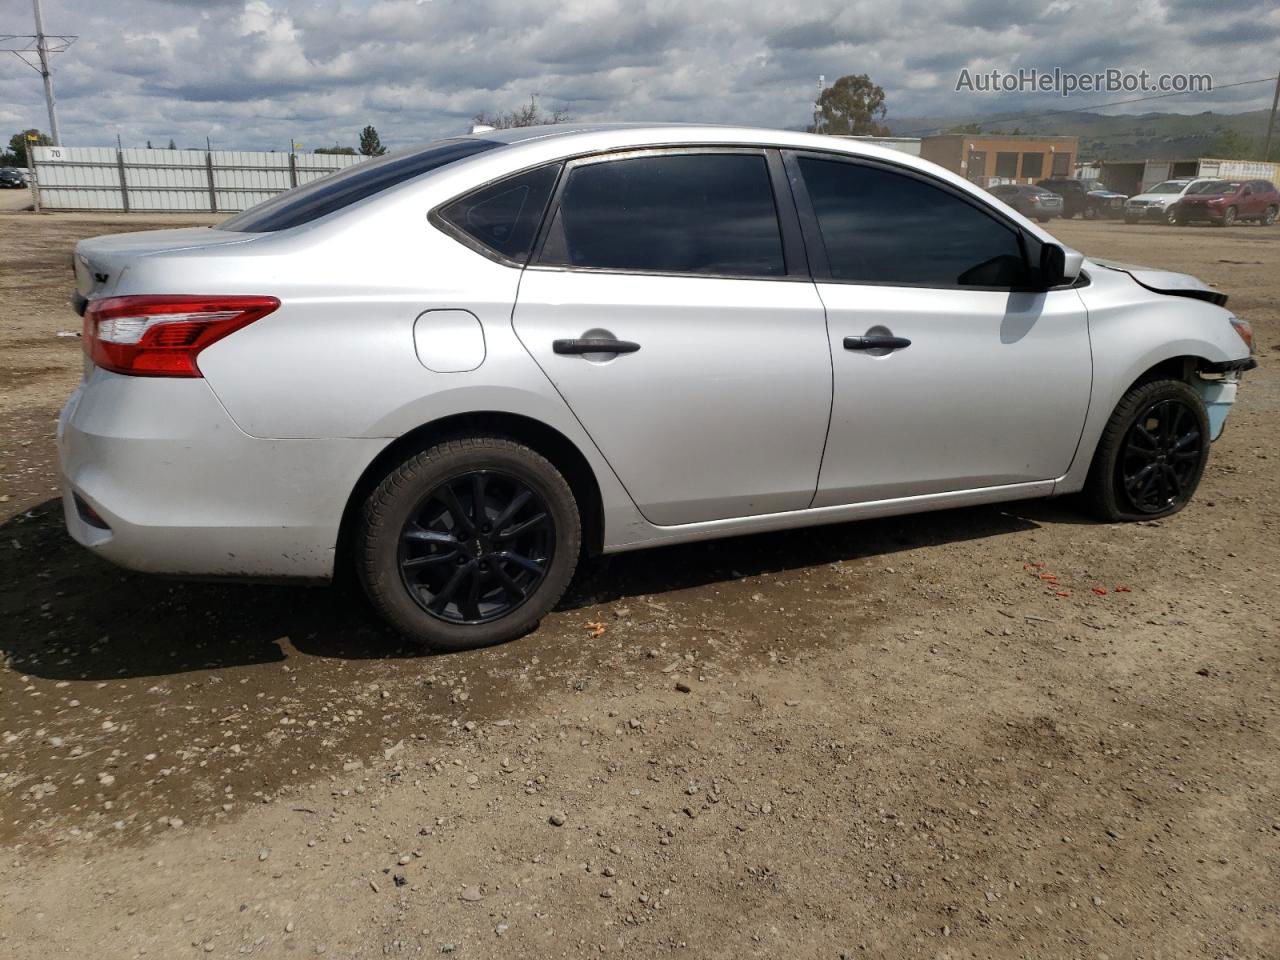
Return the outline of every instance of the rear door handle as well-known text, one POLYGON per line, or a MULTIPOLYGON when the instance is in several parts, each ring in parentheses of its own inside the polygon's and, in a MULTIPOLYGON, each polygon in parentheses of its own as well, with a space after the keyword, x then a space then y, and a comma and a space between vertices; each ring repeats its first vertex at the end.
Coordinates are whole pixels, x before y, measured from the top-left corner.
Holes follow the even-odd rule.
POLYGON ((911 345, 911 340, 907 338, 883 335, 874 335, 872 336, 848 336, 844 338, 843 345, 845 350, 864 350, 879 349, 894 350, 906 348, 911 345))
POLYGON ((558 339, 553 341, 553 350, 556 354, 569 355, 592 353, 632 353, 640 350, 640 345, 634 342, 622 340, 599 338, 589 338, 587 339, 558 339))

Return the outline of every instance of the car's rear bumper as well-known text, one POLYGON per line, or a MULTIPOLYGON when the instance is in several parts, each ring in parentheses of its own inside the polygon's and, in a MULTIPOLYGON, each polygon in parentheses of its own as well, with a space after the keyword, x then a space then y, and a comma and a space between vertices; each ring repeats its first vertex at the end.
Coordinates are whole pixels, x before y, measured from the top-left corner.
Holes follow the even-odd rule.
POLYGON ((120 566, 148 572, 197 576, 329 578, 332 574, 338 529, 349 496, 363 470, 387 441, 378 439, 268 440, 251 438, 238 429, 203 379, 124 378, 95 368, 68 401, 58 423, 57 442, 64 483, 64 509, 67 529, 75 540, 120 566))

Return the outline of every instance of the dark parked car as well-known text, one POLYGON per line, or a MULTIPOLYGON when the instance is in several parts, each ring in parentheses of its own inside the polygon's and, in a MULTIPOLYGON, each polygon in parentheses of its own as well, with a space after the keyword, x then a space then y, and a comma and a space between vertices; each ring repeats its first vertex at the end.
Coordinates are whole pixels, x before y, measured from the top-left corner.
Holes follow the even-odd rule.
POLYGON ((1034 219, 1042 223, 1054 217, 1063 215, 1063 198, 1054 192, 1035 186, 1023 184, 1004 184, 991 187, 989 192, 1027 218, 1034 219))
POLYGON ((1078 214, 1087 219, 1123 217, 1126 195, 1108 189, 1101 181, 1096 179, 1053 178, 1037 182, 1038 186, 1058 194, 1064 201, 1064 216, 1071 219, 1078 214))
POLYGON ((21 188, 26 186, 25 180, 20 173, 12 168, 0 168, 0 188, 21 188))
POLYGON ((1252 220, 1268 226, 1274 223, 1280 210, 1280 194, 1271 182, 1263 180, 1223 180, 1206 181, 1193 187, 1177 202, 1172 215, 1176 223, 1185 224, 1196 221, 1206 221, 1222 226, 1229 226, 1239 221, 1252 220))

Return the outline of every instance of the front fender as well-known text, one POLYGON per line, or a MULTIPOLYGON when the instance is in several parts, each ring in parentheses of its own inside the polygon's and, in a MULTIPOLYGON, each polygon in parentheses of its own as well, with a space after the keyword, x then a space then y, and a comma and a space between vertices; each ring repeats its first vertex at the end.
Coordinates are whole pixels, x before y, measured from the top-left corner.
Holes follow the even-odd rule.
POLYGON ((1061 478, 1055 492, 1071 492, 1083 488, 1096 446, 1114 409, 1129 389, 1151 369, 1172 360, 1188 357, 1209 364, 1248 358, 1249 349, 1230 324, 1231 312, 1208 302, 1152 292, 1125 274, 1091 264, 1087 266, 1091 282, 1079 291, 1088 313, 1094 371, 1090 405, 1077 454, 1067 474, 1061 478))

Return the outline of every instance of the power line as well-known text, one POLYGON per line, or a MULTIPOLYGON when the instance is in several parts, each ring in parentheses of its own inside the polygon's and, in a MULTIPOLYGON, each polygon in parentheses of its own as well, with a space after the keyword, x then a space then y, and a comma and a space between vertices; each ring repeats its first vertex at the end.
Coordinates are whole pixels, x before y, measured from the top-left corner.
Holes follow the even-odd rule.
MULTIPOLYGON (((1012 120, 1022 120, 1037 119, 1042 117, 1095 110, 1122 105, 1193 94, 1205 94, 1231 88, 1280 80, 1276 75, 1262 78, 1234 82, 1215 86, 1212 91, 1184 91, 1167 93, 1072 108, 1065 108, 1037 113, 1011 112, 1005 115, 973 115, 969 117, 954 118, 958 122, 967 119, 996 123, 1012 120)), ((926 134, 938 129, 938 126, 904 131, 894 131, 894 136, 926 134)))
POLYGON ((49 61, 49 54, 64 52, 78 37, 69 35, 49 35, 44 32, 40 0, 33 0, 33 5, 36 33, 32 35, 0 35, 0 44, 16 44, 5 49, 13 53, 42 75, 49 119, 52 145, 60 145, 60 138, 49 61), (32 54, 36 55, 34 62, 28 57, 32 54))

